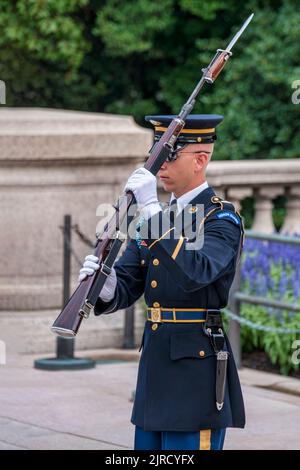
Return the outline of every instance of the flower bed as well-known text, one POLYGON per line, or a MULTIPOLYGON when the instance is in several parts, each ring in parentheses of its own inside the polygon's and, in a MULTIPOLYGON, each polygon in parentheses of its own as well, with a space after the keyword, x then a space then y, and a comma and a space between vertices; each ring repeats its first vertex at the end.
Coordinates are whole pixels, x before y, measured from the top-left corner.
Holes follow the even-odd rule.
MULTIPOLYGON (((249 239, 245 242, 241 267, 241 291, 249 294, 300 305, 300 250, 299 246, 249 239)), ((299 370, 299 365, 292 361, 294 339, 300 339, 300 334, 281 334, 256 330, 246 326, 242 326, 241 331, 242 348, 245 353, 260 349, 266 352, 272 363, 279 366, 281 373, 286 374, 293 370, 299 370)), ((241 316, 259 324, 290 329, 300 329, 300 313, 248 304, 243 303, 241 307, 241 316)))

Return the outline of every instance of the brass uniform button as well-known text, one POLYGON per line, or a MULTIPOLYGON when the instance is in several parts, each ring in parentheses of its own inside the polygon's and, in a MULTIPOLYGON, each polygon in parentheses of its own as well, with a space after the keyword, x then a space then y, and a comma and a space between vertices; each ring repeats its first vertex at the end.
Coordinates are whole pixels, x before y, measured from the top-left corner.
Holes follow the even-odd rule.
POLYGON ((159 308, 160 307, 160 303, 156 302, 154 302, 153 305, 154 308, 159 308))
POLYGON ((160 262, 159 261, 156 257, 153 261, 153 265, 156 266, 158 266, 160 262))
POLYGON ((143 258, 141 261, 141 265, 144 265, 145 264, 145 260, 143 258))
POLYGON ((202 349, 200 352, 199 350, 199 355, 200 357, 204 357, 205 355, 205 353, 202 349))
POLYGON ((157 281, 156 280, 152 280, 151 282, 151 286, 152 288, 156 288, 157 286, 157 281))
POLYGON ((155 322, 152 326, 152 330, 154 331, 158 328, 158 324, 156 323, 155 322))

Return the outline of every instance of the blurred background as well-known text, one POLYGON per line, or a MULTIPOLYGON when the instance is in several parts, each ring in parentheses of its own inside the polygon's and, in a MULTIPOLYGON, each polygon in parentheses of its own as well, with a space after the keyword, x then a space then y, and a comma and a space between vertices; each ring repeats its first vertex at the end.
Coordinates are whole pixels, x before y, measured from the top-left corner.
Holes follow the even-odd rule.
MULTIPOLYGON (((248 231, 238 279, 232 289, 230 305, 224 318, 233 342, 238 364, 251 371, 263 371, 296 380, 287 392, 294 397, 300 396, 299 378, 300 286, 300 135, 298 131, 300 102, 300 7, 294 0, 247 0, 241 3, 231 0, 166 0, 159 2, 140 0, 125 2, 118 0, 2 0, 0 14, 0 79, 5 86, 5 101, 1 94, 0 121, 0 367, 0 373, 7 374, 7 389, 4 386, 2 406, 15 406, 14 396, 25 381, 21 371, 42 355, 60 354, 73 357, 72 347, 59 349, 50 327, 70 293, 77 285, 78 270, 85 255, 91 252, 101 212, 98 205, 115 203, 131 171, 144 162, 152 141, 152 132, 144 121, 144 114, 177 114, 217 49, 224 48, 249 15, 254 12, 254 18, 234 48, 232 58, 214 85, 203 87, 193 113, 219 113, 226 117, 218 129, 218 138, 208 172, 208 182, 219 195, 234 203, 243 216, 248 231), (70 230, 66 227, 66 215, 71 215, 70 230), (16 375, 20 378, 18 386, 13 382, 16 375)), ((132 310, 86 321, 75 343, 82 356, 97 361, 136 360, 145 317, 143 298, 132 310), (133 356, 124 356, 124 350, 132 350, 133 356)), ((32 392, 28 399, 36 400, 35 385, 45 372, 31 370, 29 382, 32 392)), ((275 384, 277 379, 247 378, 244 386, 275 384)), ((129 391, 134 385, 136 364, 130 364, 131 383, 122 369, 129 391)), ((261 443, 254 431, 253 448, 261 443)), ((111 367, 118 375, 121 365, 117 363, 111 367)), ((169 199, 160 187, 161 200, 169 199)), ((242 448, 246 440, 233 445, 242 448)), ((269 435, 268 446, 275 445, 269 435)), ((47 438, 39 446, 47 446, 47 438)))

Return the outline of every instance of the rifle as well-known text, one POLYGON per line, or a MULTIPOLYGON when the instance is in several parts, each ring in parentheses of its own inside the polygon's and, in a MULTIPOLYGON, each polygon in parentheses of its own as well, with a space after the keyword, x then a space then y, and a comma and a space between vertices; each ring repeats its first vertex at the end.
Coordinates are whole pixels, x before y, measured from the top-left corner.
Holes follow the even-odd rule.
MULTIPOLYGON (((53 324, 51 330, 61 336, 73 338, 77 334, 83 318, 87 318, 94 307, 108 275, 111 271, 114 262, 122 245, 126 238, 127 226, 132 221, 133 216, 128 215, 129 208, 135 201, 133 193, 129 190, 124 196, 120 197, 117 203, 113 206, 116 211, 105 227, 102 234, 96 238, 94 255, 100 259, 100 269, 92 275, 83 279, 53 324)), ((155 176, 170 153, 174 151, 174 146, 178 136, 185 124, 185 120, 192 110, 195 104, 197 96, 205 83, 212 84, 224 67, 227 61, 232 54, 231 49, 255 15, 251 14, 229 44, 225 50, 219 48, 208 66, 202 70, 202 77, 178 115, 172 121, 160 139, 151 150, 144 167, 155 176)))

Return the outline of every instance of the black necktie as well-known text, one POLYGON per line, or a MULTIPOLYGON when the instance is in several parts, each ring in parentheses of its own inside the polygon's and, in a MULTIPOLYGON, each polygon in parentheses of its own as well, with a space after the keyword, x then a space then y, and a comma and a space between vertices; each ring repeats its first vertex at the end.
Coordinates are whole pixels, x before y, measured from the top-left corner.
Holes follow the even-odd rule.
POLYGON ((170 220, 172 224, 173 225, 174 225, 174 221, 177 213, 177 200, 175 197, 171 202, 169 208, 169 214, 170 220))

